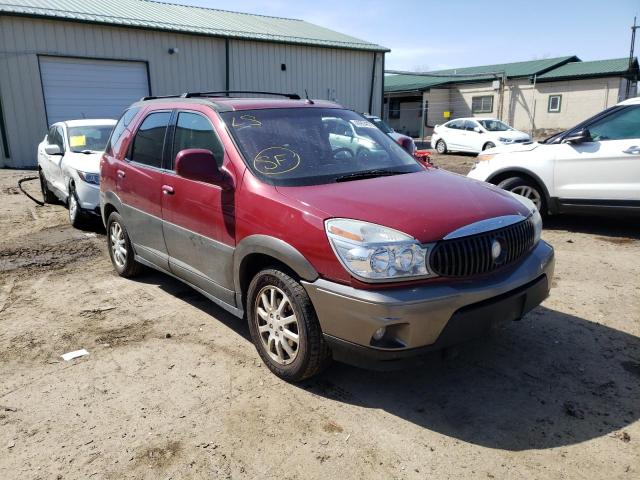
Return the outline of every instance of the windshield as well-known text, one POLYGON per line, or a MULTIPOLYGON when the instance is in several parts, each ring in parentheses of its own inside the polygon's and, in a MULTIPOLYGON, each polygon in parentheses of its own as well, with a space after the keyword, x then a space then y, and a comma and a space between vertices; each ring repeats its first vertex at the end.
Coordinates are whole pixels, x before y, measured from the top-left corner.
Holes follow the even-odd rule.
POLYGON ((488 119, 483 120, 477 120, 486 130, 491 131, 504 131, 513 130, 513 128, 506 124, 498 120, 488 119))
POLYGON ((388 134, 393 133, 393 129, 388 126, 384 121, 378 118, 374 118, 370 120, 380 129, 380 130, 386 134, 388 134))
POLYGON ((113 128, 113 125, 96 125, 92 126, 68 127, 68 133, 69 147, 73 152, 94 151, 104 151, 107 142, 113 128))
POLYGON ((354 179, 367 172, 395 174, 421 171, 422 167, 394 141, 362 116, 349 110, 316 108, 294 108, 290 109, 269 109, 220 113, 238 145, 249 168, 261 179, 267 183, 286 186, 312 185, 342 181, 346 178, 354 179))

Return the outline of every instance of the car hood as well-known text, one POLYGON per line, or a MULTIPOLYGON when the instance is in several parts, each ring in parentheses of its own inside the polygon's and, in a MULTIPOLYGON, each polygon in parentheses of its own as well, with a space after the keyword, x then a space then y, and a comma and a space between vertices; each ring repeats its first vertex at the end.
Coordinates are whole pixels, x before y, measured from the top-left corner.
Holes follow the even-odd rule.
POLYGON ((458 228, 492 217, 517 214, 528 216, 529 210, 512 195, 490 184, 469 179, 459 175, 434 169, 415 173, 321 185, 298 187, 276 187, 281 194, 300 202, 302 208, 315 207, 325 213, 325 218, 340 217, 367 221, 396 229, 412 236, 421 242, 437 241, 458 228))
POLYGON ((490 149, 483 151, 482 154, 500 154, 509 153, 526 152, 534 150, 546 146, 537 142, 527 142, 524 143, 500 145, 490 149))
POLYGON ((496 138, 500 137, 514 140, 529 139, 529 135, 523 132, 515 130, 509 130, 505 131, 487 132, 496 138))
POLYGON ((88 173, 99 173, 100 171, 99 163, 103 153, 101 152, 94 152, 87 154, 81 153, 69 152, 65 154, 64 160, 65 166, 88 173))

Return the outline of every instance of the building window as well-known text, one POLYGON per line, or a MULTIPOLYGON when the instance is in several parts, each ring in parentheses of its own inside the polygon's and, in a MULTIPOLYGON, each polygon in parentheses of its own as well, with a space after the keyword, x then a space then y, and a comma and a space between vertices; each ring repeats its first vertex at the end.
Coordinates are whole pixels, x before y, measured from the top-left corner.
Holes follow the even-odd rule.
POLYGON ((489 95, 487 96, 482 96, 472 97, 472 113, 491 113, 493 110, 493 95, 489 95))
POLYGON ((557 113, 561 111, 561 105, 562 95, 550 95, 548 101, 548 112, 557 113))
POLYGON ((397 119, 400 118, 400 104, 399 100, 390 100, 389 107, 388 117, 393 119, 397 119))

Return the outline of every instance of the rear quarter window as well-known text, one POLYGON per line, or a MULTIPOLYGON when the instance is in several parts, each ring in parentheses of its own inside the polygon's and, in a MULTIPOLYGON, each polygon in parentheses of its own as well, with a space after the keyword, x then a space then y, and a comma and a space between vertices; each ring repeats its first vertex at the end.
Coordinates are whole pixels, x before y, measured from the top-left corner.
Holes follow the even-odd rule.
POLYGON ((131 122, 140 110, 140 107, 133 107, 126 110, 120 118, 113 130, 110 138, 107 144, 106 150, 110 155, 118 151, 120 147, 120 141, 124 133, 131 122))

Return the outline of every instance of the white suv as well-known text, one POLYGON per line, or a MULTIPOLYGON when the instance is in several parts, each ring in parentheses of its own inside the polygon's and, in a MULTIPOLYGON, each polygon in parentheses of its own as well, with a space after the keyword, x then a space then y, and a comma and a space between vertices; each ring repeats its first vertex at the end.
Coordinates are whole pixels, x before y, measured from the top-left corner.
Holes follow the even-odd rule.
POLYGON ((531 199, 543 214, 596 210, 612 212, 640 213, 640 97, 621 102, 568 130, 540 142, 491 148, 477 157, 478 162, 467 176, 488 182, 531 199))

